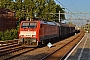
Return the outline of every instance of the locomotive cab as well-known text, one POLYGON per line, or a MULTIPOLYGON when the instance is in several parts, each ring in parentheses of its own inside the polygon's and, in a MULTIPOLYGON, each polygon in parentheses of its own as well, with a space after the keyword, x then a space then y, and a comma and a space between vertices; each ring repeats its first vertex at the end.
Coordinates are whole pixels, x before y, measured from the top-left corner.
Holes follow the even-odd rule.
POLYGON ((38 26, 37 22, 27 21, 22 21, 20 25, 19 38, 19 44, 20 44, 24 46, 38 46, 37 36, 36 35, 38 32, 37 33, 38 29, 37 30, 38 26))

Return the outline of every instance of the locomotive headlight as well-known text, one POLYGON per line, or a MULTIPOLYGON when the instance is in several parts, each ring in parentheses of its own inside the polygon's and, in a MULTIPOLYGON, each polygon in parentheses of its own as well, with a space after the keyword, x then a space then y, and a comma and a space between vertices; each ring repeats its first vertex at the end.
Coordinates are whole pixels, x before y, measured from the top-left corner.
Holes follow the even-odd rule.
POLYGON ((20 37, 23 37, 24 35, 19 34, 20 37))
POLYGON ((25 36, 24 35, 22 32, 22 30, 19 35, 21 37, 25 36))
POLYGON ((20 35, 22 37, 25 35, 20 35))

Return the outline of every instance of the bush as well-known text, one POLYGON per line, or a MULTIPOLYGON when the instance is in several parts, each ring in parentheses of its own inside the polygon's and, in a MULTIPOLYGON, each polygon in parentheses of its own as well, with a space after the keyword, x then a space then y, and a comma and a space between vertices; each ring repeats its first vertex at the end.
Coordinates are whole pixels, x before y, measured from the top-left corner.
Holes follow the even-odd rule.
POLYGON ((14 29, 11 29, 10 31, 11 35, 11 39, 17 39, 18 37, 18 30, 14 29))
POLYGON ((4 33, 0 32, 0 40, 11 40, 19 38, 18 37, 18 30, 14 29, 10 29, 12 30, 6 30, 4 33))
POLYGON ((11 34, 9 30, 6 30, 4 33, 3 39, 1 40, 10 40, 11 38, 11 34))

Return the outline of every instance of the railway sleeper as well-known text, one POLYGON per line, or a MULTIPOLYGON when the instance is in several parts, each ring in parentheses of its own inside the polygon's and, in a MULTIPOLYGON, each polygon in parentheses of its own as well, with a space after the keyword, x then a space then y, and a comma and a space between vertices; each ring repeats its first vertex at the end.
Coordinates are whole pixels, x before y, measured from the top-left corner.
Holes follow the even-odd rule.
POLYGON ((18 51, 24 49, 21 47, 19 47, 15 49, 14 48, 9 51, 8 51, 4 53, 0 54, 0 58, 1 57, 8 54, 18 51))
POLYGON ((31 49, 25 49, 21 51, 19 51, 15 53, 5 57, 6 58, 1 58, 4 60, 9 60, 15 58, 15 57, 27 52, 28 52, 34 49, 35 48, 31 49))
MULTIPOLYGON (((4 53, 11 50, 18 48, 19 47, 14 47, 16 48, 10 48, 2 50, 0 50, 0 53, 4 53)), ((21 47, 23 46, 18 46, 21 47)))
POLYGON ((19 46, 19 44, 16 44, 7 46, 4 47, 0 47, 0 51, 1 50, 13 47, 18 46, 19 46))

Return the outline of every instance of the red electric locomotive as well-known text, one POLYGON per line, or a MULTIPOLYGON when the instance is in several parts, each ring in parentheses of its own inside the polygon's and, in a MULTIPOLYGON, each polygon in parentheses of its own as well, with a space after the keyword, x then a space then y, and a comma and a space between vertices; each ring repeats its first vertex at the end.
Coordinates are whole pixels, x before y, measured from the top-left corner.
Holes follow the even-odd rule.
POLYGON ((44 43, 42 42, 45 42, 52 38, 58 38, 59 36, 59 31, 58 27, 55 23, 51 22, 43 21, 22 21, 20 25, 19 34, 19 44, 21 44, 26 47, 28 47, 35 46, 33 47, 38 46, 42 44, 44 43))

